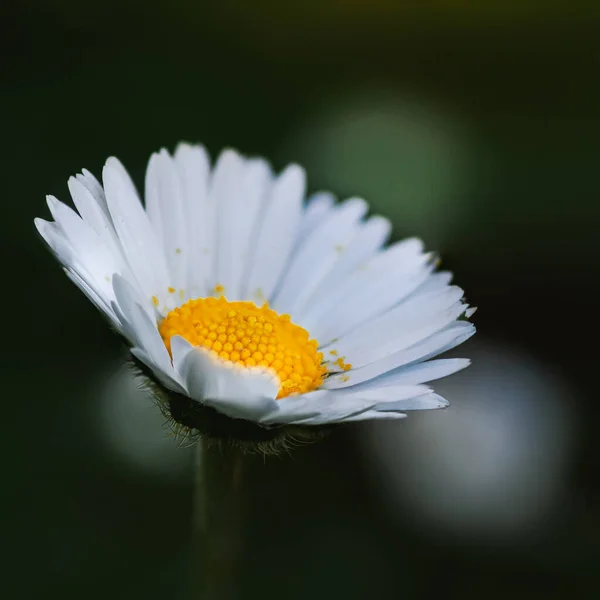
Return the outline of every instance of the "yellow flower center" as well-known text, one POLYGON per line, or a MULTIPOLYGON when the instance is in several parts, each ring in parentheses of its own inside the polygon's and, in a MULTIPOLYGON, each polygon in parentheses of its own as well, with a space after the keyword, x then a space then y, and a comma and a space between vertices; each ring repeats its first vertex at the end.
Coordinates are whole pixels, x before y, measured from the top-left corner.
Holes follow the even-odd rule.
POLYGON ((281 381, 277 398, 282 398, 291 394, 304 393, 317 389, 323 382, 327 369, 323 362, 323 354, 317 350, 318 342, 310 339, 307 331, 301 327, 292 323, 288 314, 279 315, 265 304, 260 308, 251 302, 229 302, 222 296, 194 299, 168 313, 159 326, 159 331, 167 348, 171 353, 170 340, 173 335, 180 335, 193 345, 205 348, 225 362, 233 363, 243 367, 261 366, 274 370, 281 381))

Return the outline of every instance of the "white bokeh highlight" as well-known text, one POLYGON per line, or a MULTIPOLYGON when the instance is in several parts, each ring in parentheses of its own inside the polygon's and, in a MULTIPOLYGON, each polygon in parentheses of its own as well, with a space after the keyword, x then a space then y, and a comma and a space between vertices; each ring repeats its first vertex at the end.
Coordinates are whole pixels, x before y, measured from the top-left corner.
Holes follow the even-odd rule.
POLYGON ((452 404, 442 413, 415 416, 407 428, 402 422, 365 425, 361 439, 369 469, 374 475, 382 503, 399 519, 406 520, 425 531, 450 534, 463 540, 494 541, 522 539, 539 533, 555 519, 560 519, 568 500, 565 483, 571 456, 573 428, 575 415, 569 390, 556 373, 530 356, 507 346, 479 340, 468 345, 473 362, 469 370, 439 382, 437 388, 452 404))

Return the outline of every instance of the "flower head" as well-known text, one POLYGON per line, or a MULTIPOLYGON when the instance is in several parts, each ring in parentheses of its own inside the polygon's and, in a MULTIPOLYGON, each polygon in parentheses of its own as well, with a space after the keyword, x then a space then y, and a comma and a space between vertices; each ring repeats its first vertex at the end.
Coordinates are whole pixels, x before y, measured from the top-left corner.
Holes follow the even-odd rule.
POLYGON ((305 202, 305 172, 293 164, 277 175, 263 159, 249 159, 225 149, 212 168, 204 147, 181 144, 172 157, 165 149, 151 157, 146 172, 144 206, 128 173, 116 158, 107 159, 101 185, 88 170, 69 180, 69 190, 78 213, 51 196, 47 199, 54 221, 35 219, 38 230, 63 266, 67 275, 107 317, 127 341, 135 361, 153 382, 167 414, 179 425, 215 438, 267 443, 282 436, 282 428, 300 438, 326 424, 367 419, 398 419, 410 410, 445 407, 448 403, 424 384, 468 366, 467 359, 430 359, 468 339, 475 331, 467 319, 473 311, 463 301, 463 290, 450 284, 450 273, 435 273, 435 261, 418 239, 408 239, 384 248, 391 223, 378 215, 365 218, 367 204, 357 197, 338 203, 327 193, 314 194, 305 202))

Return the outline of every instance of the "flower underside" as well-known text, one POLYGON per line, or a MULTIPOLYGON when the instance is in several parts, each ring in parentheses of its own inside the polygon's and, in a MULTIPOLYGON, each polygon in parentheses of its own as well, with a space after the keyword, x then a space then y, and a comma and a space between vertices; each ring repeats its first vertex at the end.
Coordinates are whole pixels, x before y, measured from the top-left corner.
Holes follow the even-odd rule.
POLYGON ((171 352, 170 341, 172 336, 179 335, 195 346, 203 348, 225 363, 243 368, 260 367, 271 369, 280 379, 278 399, 294 394, 307 393, 320 387, 327 374, 327 368, 323 363, 323 353, 318 351, 318 344, 305 329, 291 322, 289 315, 276 313, 265 303, 261 308, 250 302, 241 301, 231 302, 222 296, 218 298, 210 297, 190 300, 180 307, 170 311, 160 324, 159 330, 167 349, 171 352))

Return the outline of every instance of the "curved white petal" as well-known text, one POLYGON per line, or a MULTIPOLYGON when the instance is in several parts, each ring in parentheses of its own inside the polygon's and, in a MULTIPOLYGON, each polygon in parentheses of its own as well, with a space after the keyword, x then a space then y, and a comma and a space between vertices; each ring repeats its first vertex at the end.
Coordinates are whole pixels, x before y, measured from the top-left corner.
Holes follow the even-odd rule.
POLYGON ((407 297, 410 298, 415 295, 428 293, 446 288, 451 283, 453 276, 452 272, 444 271, 430 274, 423 284, 416 288, 412 294, 407 297))
POLYGON ((210 287, 214 289, 218 285, 224 286, 227 295, 235 277, 236 266, 232 247, 235 243, 234 236, 237 235, 236 203, 241 192, 240 185, 245 166, 243 158, 236 151, 228 149, 223 151, 217 160, 213 171, 209 189, 210 196, 216 210, 216 253, 212 278, 210 287))
POLYGON ((385 387, 399 385, 415 385, 440 379, 459 371, 470 365, 471 360, 462 358, 455 358, 453 359, 439 359, 426 361, 399 367, 375 378, 345 389, 380 387, 385 387))
MULTIPOLYGON (((357 328, 330 347, 336 350, 336 356, 343 356, 345 361, 352 364, 356 368, 372 363, 409 347, 443 329, 455 321, 468 307, 461 302, 463 292, 460 288, 451 287, 441 292, 435 292, 423 296, 419 295, 393 309, 357 328)), ((328 356, 327 348, 324 348, 325 356, 328 356)), ((331 362, 336 363, 333 356, 331 362)))
POLYGON ((103 179, 107 203, 115 229, 134 276, 148 303, 154 295, 162 305, 167 298, 169 283, 167 267, 162 247, 158 240, 129 176, 119 161, 109 157, 103 170, 103 179))
POLYGON ((402 412, 388 411, 367 410, 365 412, 345 418, 343 422, 345 423, 361 421, 380 420, 392 420, 405 419, 408 415, 402 412))
POLYGON ((371 408, 375 405, 375 401, 369 399, 351 398, 344 401, 341 397, 337 397, 324 390, 297 396, 289 396, 277 401, 277 409, 261 419, 261 423, 269 425, 274 424, 308 424, 312 425, 338 422, 351 415, 371 408))
POLYGON ((402 385, 386 386, 358 386, 337 390, 330 390, 327 392, 338 398, 360 398, 373 400, 377 406, 390 402, 394 402, 425 396, 433 392, 428 386, 420 385, 402 385))
POLYGON ((212 357, 208 351, 191 346, 185 339, 175 335, 171 340, 175 367, 191 398, 215 409, 229 417, 260 422, 263 416, 273 411, 277 405, 275 398, 278 392, 279 381, 272 373, 257 369, 242 369, 236 366, 228 366, 224 362, 212 357))
POLYGON ((125 266, 125 262, 117 236, 107 211, 107 208, 103 208, 94 194, 90 191, 88 187, 77 178, 71 177, 68 181, 69 190, 74 203, 81 217, 93 230, 104 243, 109 251, 125 266))
POLYGON ((335 196, 328 192, 317 192, 308 198, 301 220, 296 237, 295 244, 296 249, 300 245, 305 238, 318 224, 321 220, 325 218, 328 212, 332 210, 335 204, 335 196))
POLYGON ((383 412, 392 411, 402 411, 427 410, 445 408, 449 406, 449 402, 437 394, 431 393, 399 400, 392 400, 393 395, 392 390, 396 388, 386 388, 390 390, 390 400, 382 403, 378 403, 375 408, 379 411, 383 412))
POLYGON ((40 218, 34 218, 34 224, 40 235, 54 253, 63 266, 73 268, 80 265, 77 258, 59 225, 54 222, 50 222, 40 218))
POLYGON ((374 310, 376 315, 409 295, 426 280, 431 270, 427 265, 428 257, 422 254, 422 244, 419 240, 412 239, 399 242, 376 254, 365 264, 358 265, 337 286, 329 286, 318 302, 308 306, 295 317, 323 344, 351 329, 354 322, 362 323, 374 310))
POLYGON ((37 229, 41 236, 48 245, 62 265, 66 274, 100 310, 105 313, 114 324, 121 330, 121 323, 111 305, 112 291, 109 296, 99 289, 92 276, 80 262, 79 258, 69 242, 65 237, 64 233, 58 224, 54 222, 48 222, 37 217, 34 222, 37 229))
POLYGON ((379 216, 374 216, 361 225, 359 230, 348 245, 340 250, 338 258, 333 267, 327 274, 316 288, 312 294, 302 305, 298 310, 298 314, 303 314, 313 306, 318 305, 322 297, 326 295, 329 290, 343 284, 346 277, 359 266, 367 263, 381 248, 389 236, 391 229, 391 224, 389 220, 379 216))
POLYGON ((403 411, 438 409, 447 407, 448 403, 445 399, 435 394, 429 394, 429 395, 406 400, 398 402, 395 407, 388 406, 381 408, 377 406, 373 409, 354 415, 349 416, 343 420, 344 423, 354 421, 377 420, 386 420, 407 418, 407 415, 403 411))
POLYGON ((186 219, 188 251, 189 255, 187 265, 187 284, 178 300, 182 300, 208 295, 209 287, 209 281, 213 276, 214 269, 216 236, 215 237, 216 221, 215 206, 209 197, 208 190, 210 174, 210 159, 206 150, 203 146, 180 143, 177 148, 174 155, 175 164, 179 173, 182 189, 185 215, 186 219))
POLYGON ((82 173, 75 176, 76 180, 82 184, 92 195, 98 205, 108 218, 110 218, 110 212, 109 212, 103 187, 95 176, 91 172, 86 169, 82 169, 82 173))
POLYGON ((264 160, 246 160, 234 151, 229 150, 222 153, 217 162, 214 172, 211 190, 217 210, 217 227, 218 237, 216 269, 214 276, 214 286, 219 285, 223 287, 225 296, 232 301, 242 298, 243 280, 252 240, 271 180, 271 171, 269 165, 264 160))
POLYGON ((69 263, 65 265, 77 272, 83 268, 82 275, 94 289, 97 294, 107 299, 108 303, 113 298, 111 280, 114 273, 121 270, 122 264, 119 257, 114 255, 103 241, 87 223, 73 210, 52 196, 48 196, 47 199, 50 210, 55 220, 56 234, 64 237, 68 247, 71 248, 69 263))
POLYGON ((287 264, 299 226, 305 187, 305 174, 303 169, 296 165, 289 165, 274 182, 255 236, 256 243, 249 255, 249 268, 244 289, 246 298, 260 304, 270 299, 287 264))
POLYGON ((343 250, 351 241, 358 231, 358 222, 364 215, 369 208, 363 199, 350 199, 339 205, 335 210, 331 211, 327 218, 322 220, 316 228, 306 236, 304 243, 297 249, 290 263, 275 295, 272 302, 273 308, 280 313, 292 313, 307 300, 322 280, 334 266, 343 250))
POLYGON ((335 389, 349 387, 377 377, 392 370, 418 361, 422 361, 442 353, 464 342, 476 332, 473 325, 465 321, 457 322, 443 330, 432 335, 426 339, 408 348, 392 354, 378 361, 362 367, 328 377, 322 387, 329 389, 335 389))
POLYGON ((168 389, 183 395, 187 395, 187 391, 174 377, 175 374, 173 370, 165 371, 154 362, 147 352, 138 347, 132 347, 130 351, 133 355, 150 369, 157 380, 168 389))
POLYGON ((108 318, 112 325, 122 332, 122 324, 119 318, 106 298, 100 296, 90 284, 78 273, 71 268, 64 267, 64 270, 66 275, 107 318, 108 318))
POLYGON ((155 323, 135 299, 135 291, 129 283, 118 275, 114 275, 113 280, 113 285, 116 302, 124 317, 130 330, 135 337, 137 347, 145 351, 159 368, 166 373, 172 371, 170 356, 159 333, 155 323))
MULTIPOLYGON (((262 420, 263 424, 282 424, 315 425, 340 422, 350 417, 371 409, 381 406, 385 403, 385 397, 373 390, 362 393, 347 393, 323 390, 317 391, 298 396, 288 396, 278 401, 278 410, 262 420)), ((423 386, 405 386, 404 390, 399 390, 394 398, 394 402, 403 399, 430 394, 430 390, 423 386)))
MULTIPOLYGON (((145 181, 145 193, 146 211, 156 237, 163 250, 168 270, 168 282, 167 293, 169 287, 173 290, 185 290, 187 283, 187 260, 193 260, 188 242, 187 219, 182 183, 175 162, 166 150, 162 149, 159 153, 153 154, 148 162, 145 181)), ((169 305, 174 309, 174 303, 169 305)))

